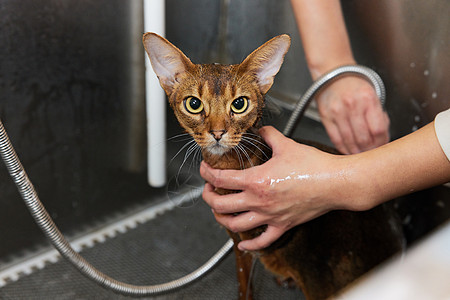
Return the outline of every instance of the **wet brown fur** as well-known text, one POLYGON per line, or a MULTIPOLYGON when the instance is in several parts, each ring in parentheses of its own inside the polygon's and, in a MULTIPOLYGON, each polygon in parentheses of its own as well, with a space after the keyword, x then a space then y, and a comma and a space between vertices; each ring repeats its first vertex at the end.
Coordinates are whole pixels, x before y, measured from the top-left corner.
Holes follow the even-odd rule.
MULTIPOLYGON (((257 49, 240 65, 200 65, 194 64, 169 42, 154 34, 148 32, 144 37, 144 44, 155 69, 155 49, 150 48, 154 42, 173 50, 164 58, 169 65, 173 62, 172 54, 181 61, 182 72, 178 72, 170 79, 158 75, 161 83, 167 94, 171 106, 180 123, 202 148, 203 159, 214 168, 225 169, 241 169, 264 163, 266 155, 270 157, 271 153, 266 147, 253 145, 241 140, 242 134, 248 132, 256 135, 264 104, 263 97, 273 82, 261 82, 256 75, 258 69, 264 61, 271 59, 273 51, 269 42, 257 49), (229 137, 225 143, 231 148, 241 143, 245 145, 251 161, 238 156, 237 151, 230 150, 222 154, 215 154, 208 150, 212 142, 210 132, 224 130, 229 137), (191 96, 201 99, 205 105, 204 111, 196 115, 187 113, 183 103, 186 98, 191 96), (251 101, 247 112, 241 115, 230 113, 230 102, 240 96, 246 97, 251 101)), ((234 247, 236 257, 240 299, 252 299, 251 291, 247 291, 253 254, 257 256, 266 268, 284 280, 291 279, 300 287, 308 300, 317 299, 325 299, 333 295, 360 276, 401 249, 401 236, 392 224, 394 219, 387 206, 380 206, 366 212, 333 211, 307 223, 294 227, 266 249, 253 253, 245 253, 234 247)), ((239 241, 252 238, 260 234, 265 228, 261 227, 254 230, 240 233, 227 232, 233 239, 236 246, 239 241)), ((224 194, 237 192, 218 188, 217 193, 224 194)), ((261 137, 251 136, 264 143, 261 137)))

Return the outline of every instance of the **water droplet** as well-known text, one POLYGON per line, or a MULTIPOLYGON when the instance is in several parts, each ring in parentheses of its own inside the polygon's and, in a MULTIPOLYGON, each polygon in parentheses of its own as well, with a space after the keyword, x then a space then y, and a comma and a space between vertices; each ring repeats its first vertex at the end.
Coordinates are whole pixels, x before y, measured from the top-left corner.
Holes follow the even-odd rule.
POLYGON ((414 68, 416 66, 414 62, 411 62, 410 65, 411 68, 414 68))
POLYGON ((428 76, 430 74, 429 70, 425 70, 424 72, 424 76, 428 76))
POLYGON ((412 128, 412 131, 416 131, 418 128, 417 124, 416 126, 415 124, 412 128))
POLYGON ((411 221, 412 217, 411 215, 407 215, 403 220, 402 223, 405 225, 409 224, 411 221))
POLYGON ((432 93, 432 98, 435 99, 437 98, 437 93, 435 92, 432 93))
POLYGON ((436 204, 438 207, 445 208, 445 203, 441 200, 440 200, 436 202, 436 204))
POLYGON ((419 122, 420 120, 420 116, 416 115, 414 118, 414 120, 415 122, 419 122))

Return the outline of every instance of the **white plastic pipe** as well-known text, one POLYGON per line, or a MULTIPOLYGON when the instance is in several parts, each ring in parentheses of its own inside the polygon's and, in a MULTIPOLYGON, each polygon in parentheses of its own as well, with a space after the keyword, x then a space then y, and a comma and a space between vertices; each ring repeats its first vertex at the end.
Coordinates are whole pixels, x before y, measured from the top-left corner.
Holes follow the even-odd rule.
MULTIPOLYGON (((165 94, 154 72, 146 54, 146 99, 148 154, 147 156, 148 166, 148 182, 153 187, 163 187, 166 183, 166 101, 165 94)), ((163 36, 165 35, 165 0, 144 0, 144 31, 147 32, 151 31, 163 36)))

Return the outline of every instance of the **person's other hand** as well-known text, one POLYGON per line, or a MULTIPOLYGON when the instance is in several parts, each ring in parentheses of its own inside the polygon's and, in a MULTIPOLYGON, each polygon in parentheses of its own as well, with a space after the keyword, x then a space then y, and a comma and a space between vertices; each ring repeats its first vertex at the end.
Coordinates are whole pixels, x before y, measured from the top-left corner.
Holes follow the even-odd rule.
POLYGON ((383 110, 380 102, 372 86, 366 80, 352 76, 348 76, 339 79, 326 88, 316 97, 320 116, 330 138, 337 149, 344 154, 353 154, 372 149, 387 143, 389 140, 389 117, 383 110))

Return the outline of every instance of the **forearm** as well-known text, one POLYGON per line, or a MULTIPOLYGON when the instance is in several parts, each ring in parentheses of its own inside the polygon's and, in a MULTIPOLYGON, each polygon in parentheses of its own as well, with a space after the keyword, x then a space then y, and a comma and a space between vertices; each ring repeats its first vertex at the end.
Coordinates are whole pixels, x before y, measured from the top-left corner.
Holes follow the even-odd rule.
POLYGON ((295 15, 300 35, 302 40, 306 58, 309 69, 314 80, 323 74, 332 69, 342 65, 355 63, 352 52, 343 17, 339 0, 291 0, 292 7, 295 15))
POLYGON ((354 170, 352 179, 356 184, 354 190, 360 194, 355 199, 354 205, 361 205, 362 209, 369 208, 399 196, 448 182, 450 181, 450 163, 441 148, 435 133, 433 123, 430 123, 421 129, 409 135, 373 150, 355 155, 347 162, 347 167, 354 170))

